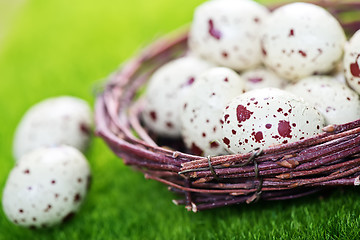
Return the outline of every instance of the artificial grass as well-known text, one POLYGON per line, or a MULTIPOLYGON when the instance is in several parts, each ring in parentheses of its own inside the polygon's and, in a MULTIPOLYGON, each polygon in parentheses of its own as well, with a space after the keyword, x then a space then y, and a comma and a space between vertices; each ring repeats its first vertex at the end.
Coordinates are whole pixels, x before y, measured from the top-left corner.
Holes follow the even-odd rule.
MULTIPOLYGON (((35 103, 48 97, 63 95, 73 95, 86 99, 89 103, 94 104, 93 89, 122 62, 155 38, 190 21, 194 7, 203 0, 158 0, 154 1, 138 0, 127 1, 105 0, 99 1, 71 0, 29 0, 23 7, 13 22, 11 30, 3 42, 0 54, 0 154, 1 158, 0 179, 0 187, 3 188, 8 174, 14 164, 11 152, 13 132, 23 113, 35 103)), ((358 190, 354 188, 341 189, 300 199, 278 202, 260 202, 250 205, 245 204, 195 213, 187 212, 183 207, 173 205, 171 201, 176 196, 159 183, 144 179, 143 175, 124 165, 105 145, 102 140, 95 138, 87 155, 93 172, 93 184, 85 202, 79 213, 70 221, 54 228, 34 231, 17 227, 8 221, 1 209, 0 214, 0 239, 143 239, 359 239, 360 216, 360 203, 358 190)))

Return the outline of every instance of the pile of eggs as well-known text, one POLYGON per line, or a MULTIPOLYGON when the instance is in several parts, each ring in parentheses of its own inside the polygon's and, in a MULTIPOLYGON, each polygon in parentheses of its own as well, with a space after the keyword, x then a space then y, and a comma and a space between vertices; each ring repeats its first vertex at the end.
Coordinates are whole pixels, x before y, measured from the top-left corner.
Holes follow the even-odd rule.
POLYGON ((205 2, 196 8, 188 39, 188 51, 185 56, 169 62, 158 69, 151 77, 145 95, 146 104, 142 113, 142 119, 147 128, 158 136, 169 138, 182 138, 189 152, 202 156, 245 153, 255 149, 294 142, 313 136, 321 132, 324 126, 331 124, 340 124, 360 119, 360 30, 348 42, 340 24, 328 11, 314 4, 298 2, 284 5, 271 12, 265 7, 251 0, 214 0, 205 2))
POLYGON ((79 98, 68 96, 61 96, 44 100, 29 109, 23 117, 16 130, 13 145, 13 153, 16 163, 9 175, 2 196, 2 204, 4 212, 10 221, 20 226, 32 228, 39 228, 50 227, 70 219, 79 209, 86 196, 90 183, 91 173, 88 161, 83 154, 89 144, 93 122, 92 112, 87 102, 79 98))

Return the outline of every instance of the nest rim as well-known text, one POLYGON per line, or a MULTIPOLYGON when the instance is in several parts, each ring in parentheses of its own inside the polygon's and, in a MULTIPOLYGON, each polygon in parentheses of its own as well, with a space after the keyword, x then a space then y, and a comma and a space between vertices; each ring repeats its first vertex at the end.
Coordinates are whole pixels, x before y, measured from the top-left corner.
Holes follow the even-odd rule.
MULTIPOLYGON (((250 203, 256 201, 260 198, 271 200, 289 199, 306 195, 319 191, 325 186, 341 186, 350 185, 355 186, 360 184, 360 148, 355 146, 360 144, 360 119, 344 124, 326 126, 320 134, 292 143, 283 144, 243 154, 232 154, 209 157, 199 156, 158 146, 141 125, 139 118, 143 105, 141 101, 133 102, 139 90, 155 70, 171 58, 176 58, 186 47, 189 27, 185 26, 157 40, 131 59, 119 70, 110 76, 103 91, 96 97, 95 110, 96 134, 104 140, 111 150, 127 164, 144 173, 145 177, 161 182, 169 186, 171 190, 185 196, 180 200, 174 200, 174 204, 184 204, 188 210, 195 211, 244 202, 250 203), (296 149, 306 151, 306 147, 316 149, 317 144, 329 144, 341 140, 347 144, 354 145, 348 153, 338 156, 342 159, 348 158, 345 164, 336 158, 332 166, 337 165, 336 171, 329 174, 342 175, 345 171, 351 178, 341 176, 334 181, 318 181, 315 185, 308 184, 301 188, 295 184, 290 184, 285 187, 267 188, 268 180, 261 170, 262 164, 261 158, 283 154, 282 161, 278 166, 291 170, 273 176, 278 176, 277 181, 286 180, 292 177, 290 171, 300 165, 290 157, 296 149), (235 169, 233 162, 237 164, 236 168, 246 168, 251 185, 242 177, 238 184, 248 184, 239 190, 222 188, 214 185, 231 183, 232 179, 231 170, 235 169), (156 61, 155 66, 151 66, 156 61), (205 188, 202 184, 207 184, 205 188)), ((320 1, 315 3, 329 8, 331 13, 338 14, 355 8, 360 10, 360 4, 353 1, 342 3, 341 7, 333 1, 320 1)), ((343 24, 345 28, 353 31, 360 28, 360 21, 343 24)), ((275 6, 269 9, 279 7, 275 6)))

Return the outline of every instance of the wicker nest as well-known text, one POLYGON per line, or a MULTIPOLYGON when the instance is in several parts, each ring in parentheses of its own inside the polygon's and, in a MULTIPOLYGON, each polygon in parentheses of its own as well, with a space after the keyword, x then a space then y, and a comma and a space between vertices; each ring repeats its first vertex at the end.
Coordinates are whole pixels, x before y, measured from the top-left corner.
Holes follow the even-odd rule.
MULTIPOLYGON (((174 200, 174 204, 184 204, 188 210, 196 211, 244 202, 250 203, 259 199, 268 200, 292 199, 310 194, 326 188, 340 186, 355 186, 360 184, 360 120, 341 125, 331 125, 324 128, 321 134, 293 143, 279 145, 265 149, 255 149, 250 153, 235 155, 216 156, 205 158, 184 152, 182 140, 161 139, 148 133, 141 123, 140 117, 143 105, 141 94, 143 87, 151 74, 163 64, 184 54, 187 50, 187 29, 182 29, 159 40, 152 44, 124 65, 122 69, 111 75, 103 91, 97 96, 96 107, 96 123, 98 136, 104 139, 113 152, 127 164, 144 173, 147 178, 156 180, 169 186, 170 190, 183 196, 178 200, 174 200)), ((355 1, 351 2, 339 1, 319 1, 315 3, 326 8, 338 18, 347 33, 351 34, 360 28, 360 21, 344 22, 344 14, 360 10, 360 3, 355 1)))

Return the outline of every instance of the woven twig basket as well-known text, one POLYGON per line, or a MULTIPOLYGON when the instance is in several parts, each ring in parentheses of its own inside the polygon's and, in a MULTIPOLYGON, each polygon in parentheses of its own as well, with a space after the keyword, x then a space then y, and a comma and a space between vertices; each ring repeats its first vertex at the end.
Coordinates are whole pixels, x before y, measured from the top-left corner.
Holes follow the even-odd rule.
MULTIPOLYGON (((180 200, 174 200, 174 204, 184 204, 188 210, 195 211, 245 202, 249 203, 259 199, 268 200, 290 199, 307 195, 328 187, 360 185, 360 120, 341 125, 333 125, 325 127, 322 134, 293 143, 280 145, 261 150, 257 149, 250 153, 235 155, 218 156, 205 158, 183 152, 181 140, 160 139, 155 136, 150 137, 147 130, 143 128, 140 118, 143 104, 139 96, 150 75, 159 67, 165 63, 184 54, 187 50, 187 29, 182 29, 159 40, 152 44, 124 65, 122 69, 110 76, 103 92, 97 96, 96 107, 96 121, 97 133, 107 144, 116 155, 123 159, 124 163, 144 173, 147 178, 156 180, 169 186, 169 189, 183 196, 180 200)), ((355 11, 360 19, 360 3, 355 1, 316 1, 315 3, 328 9, 342 24, 346 32, 350 35, 360 28, 360 21, 345 22, 345 17, 355 11)), ((273 6, 269 9, 277 8, 273 6)))

